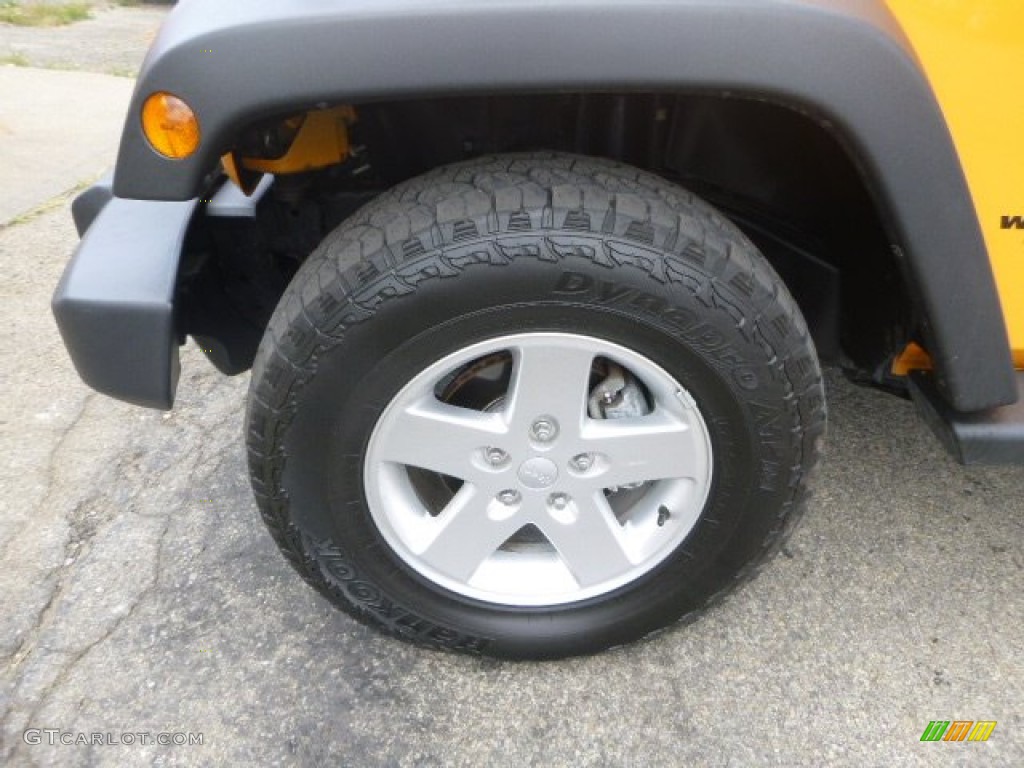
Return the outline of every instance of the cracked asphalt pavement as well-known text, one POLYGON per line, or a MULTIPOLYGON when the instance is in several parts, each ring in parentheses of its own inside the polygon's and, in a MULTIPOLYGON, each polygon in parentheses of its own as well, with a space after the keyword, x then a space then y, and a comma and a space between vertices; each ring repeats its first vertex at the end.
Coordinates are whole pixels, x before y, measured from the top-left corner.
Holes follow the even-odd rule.
POLYGON ((501 663, 416 649, 376 634, 334 610, 293 573, 264 532, 248 488, 241 433, 247 377, 223 378, 191 344, 185 350, 177 405, 171 413, 143 410, 93 394, 77 379, 49 313, 49 298, 76 240, 64 197, 40 212, 0 227, 0 762, 15 766, 198 765, 491 766, 1024 765, 1024 604, 1020 592, 1024 553, 1024 468, 963 468, 950 461, 905 400, 852 386, 829 372, 830 428, 826 456, 807 515, 782 554, 751 584, 696 623, 672 628, 644 642, 589 658, 550 663, 501 663), (32 727, 73 734, 203 733, 202 746, 29 744, 24 733, 32 727), (999 723, 986 744, 920 743, 921 733, 935 719, 995 720, 999 723))

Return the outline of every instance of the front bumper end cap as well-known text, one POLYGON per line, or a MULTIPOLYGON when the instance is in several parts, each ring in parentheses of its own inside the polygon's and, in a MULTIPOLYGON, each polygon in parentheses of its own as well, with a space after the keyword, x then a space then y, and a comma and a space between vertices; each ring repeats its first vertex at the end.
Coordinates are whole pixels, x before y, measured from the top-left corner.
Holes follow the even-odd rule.
MULTIPOLYGON (((102 394, 142 406, 169 410, 173 403, 180 370, 174 306, 175 288, 184 241, 198 200, 176 202, 135 200, 112 197, 102 203, 98 212, 88 217, 87 231, 64 272, 51 303, 60 333, 82 381, 102 394)), ((88 189, 83 195, 102 196, 88 189)))

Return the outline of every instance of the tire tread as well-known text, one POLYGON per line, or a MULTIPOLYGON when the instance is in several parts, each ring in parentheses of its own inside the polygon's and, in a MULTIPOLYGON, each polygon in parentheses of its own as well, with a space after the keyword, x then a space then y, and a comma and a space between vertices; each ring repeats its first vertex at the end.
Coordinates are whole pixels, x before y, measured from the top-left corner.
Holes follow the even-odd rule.
MULTIPOLYGON (((383 193, 330 233, 297 273, 273 315, 254 362, 245 424, 250 474, 261 516, 286 558, 304 579, 363 623, 425 646, 482 653, 488 641, 430 624, 391 604, 386 611, 372 610, 337 575, 345 572, 344 551, 332 542, 314 542, 292 523, 288 496, 280 484, 287 456, 276 448, 294 416, 303 387, 317 373, 318 361, 344 338, 346 328, 369 319, 385 303, 415 290, 422 281, 456 276, 464 266, 446 256, 446 248, 477 239, 551 230, 608 236, 634 245, 662 248, 669 258, 633 261, 661 282, 675 280, 665 262, 695 263, 708 277, 706 284, 688 287, 710 308, 728 313, 739 332, 754 338, 786 384, 786 401, 796 420, 798 455, 785 480, 790 492, 761 547, 761 553, 738 572, 733 584, 708 597, 700 608, 685 615, 687 622, 724 599, 738 584, 751 580, 782 546, 806 507, 809 481, 820 459, 826 422, 822 377, 807 327, 796 304, 778 276, 741 232, 709 205, 661 177, 607 160, 549 153, 530 153, 497 157, 484 157, 434 170, 383 193), (740 296, 756 309, 753 317, 730 309, 733 296, 740 296)), ((617 260, 596 255, 595 262, 613 268, 617 260)))

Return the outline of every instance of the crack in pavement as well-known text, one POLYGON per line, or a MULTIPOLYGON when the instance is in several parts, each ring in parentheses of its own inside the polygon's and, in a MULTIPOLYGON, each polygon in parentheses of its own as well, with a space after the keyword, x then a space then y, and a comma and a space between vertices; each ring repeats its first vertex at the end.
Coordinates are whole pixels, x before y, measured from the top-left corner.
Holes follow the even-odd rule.
MULTIPOLYGON (((69 437, 80 422, 89 406, 96 399, 96 393, 90 391, 84 396, 78 409, 67 425, 59 430, 57 438, 48 452, 46 466, 43 472, 44 486, 45 490, 43 496, 33 507, 33 511, 47 506, 54 494, 58 454, 63 450, 69 437)), ((20 532, 20 528, 0 546, 0 560, 7 560, 10 546, 20 532)), ((30 523, 34 516, 29 514, 26 519, 26 523, 30 523)))
MULTIPOLYGON (((70 573, 76 563, 89 555, 91 541, 104 521, 97 521, 88 526, 84 524, 79 513, 84 508, 96 503, 102 498, 102 494, 94 493, 77 503, 69 512, 61 517, 66 524, 68 533, 59 563, 45 574, 44 578, 53 581, 48 600, 37 613, 25 635, 14 651, 5 657, 11 669, 17 670, 26 658, 45 627, 49 624, 68 587, 70 573)), ((90 393, 83 399, 81 407, 68 425, 62 431, 49 454, 49 460, 45 474, 46 492, 40 501, 33 507, 33 511, 54 508, 53 498, 58 492, 57 471, 58 463, 68 441, 97 397, 96 393, 90 393)), ((17 535, 9 539, 1 556, 6 560, 7 548, 17 539, 17 535)), ((34 515, 29 518, 29 525, 41 516, 34 515)), ((121 462, 116 461, 112 463, 116 468, 121 462)))
MULTIPOLYGON (((131 619, 159 585, 163 568, 165 539, 171 525, 174 506, 162 494, 158 500, 160 514, 146 514, 138 502, 147 485, 141 482, 132 484, 127 504, 104 520, 102 510, 119 508, 109 492, 95 492, 75 505, 65 519, 70 533, 64 545, 64 558, 49 599, 11 659, 4 676, 15 690, 0 720, 0 732, 13 737, 44 710, 54 692, 67 683, 78 665, 131 619), (150 540, 155 551, 149 580, 130 579, 131 592, 127 595, 117 585, 109 594, 119 603, 106 611, 109 621, 96 621, 93 615, 76 616, 75 598, 81 601, 82 584, 115 583, 112 579, 96 578, 95 570, 103 574, 104 566, 95 562, 106 557, 112 544, 119 547, 122 539, 131 542, 133 535, 137 540, 132 553, 137 559, 150 540), (95 635, 79 646, 81 635, 67 644, 67 626, 74 627, 76 618, 89 625, 83 636, 95 635), (81 514, 87 509, 100 510, 100 520, 86 524, 81 514), (74 544, 80 549, 75 558, 70 557, 74 544)), ((115 480, 99 484, 108 487, 123 487, 126 480, 146 474, 139 466, 146 457, 159 453, 160 441, 150 429, 141 438, 122 445, 106 465, 102 477, 115 480)), ((166 493, 173 498, 178 488, 188 489, 207 458, 206 449, 180 454, 166 471, 172 476, 166 493)), ((47 493, 40 504, 50 504, 53 489, 61 485, 56 467, 72 433, 83 424, 88 405, 86 401, 52 450, 47 493)), ((175 444, 200 445, 206 425, 179 424, 174 430, 175 444)), ((6 757, 19 756, 19 748, 15 747, 6 757)), ((156 434, 166 440, 172 436, 156 434)), ((104 585, 94 591, 103 592, 104 585)))
MULTIPOLYGON (((111 638, 123 624, 129 622, 143 602, 155 589, 162 562, 163 540, 170 526, 170 514, 165 517, 164 524, 157 537, 157 543, 152 574, 145 587, 137 593, 127 610, 119 616, 96 638, 76 652, 68 655, 68 661, 60 666, 57 674, 38 695, 35 705, 22 720, 21 727, 16 725, 12 728, 11 719, 16 710, 16 705, 11 707, 0 719, 0 729, 7 733, 18 731, 27 724, 38 722, 39 715, 44 709, 54 691, 66 682, 80 662, 84 659, 97 647, 111 638)), ((13 748, 4 758, 10 760, 24 756, 24 742, 15 739, 13 748)), ((65 724, 64 729, 70 728, 74 724, 65 724)))

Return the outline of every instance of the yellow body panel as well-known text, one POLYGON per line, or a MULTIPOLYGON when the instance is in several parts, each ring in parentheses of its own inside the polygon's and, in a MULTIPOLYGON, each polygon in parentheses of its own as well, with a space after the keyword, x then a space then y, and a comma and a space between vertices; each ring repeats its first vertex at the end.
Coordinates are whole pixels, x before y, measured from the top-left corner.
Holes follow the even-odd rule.
POLYGON ((253 157, 239 157, 233 151, 221 156, 222 166, 227 176, 248 195, 253 192, 262 173, 281 175, 300 173, 327 167, 341 163, 348 159, 350 152, 348 127, 357 120, 356 110, 348 104, 327 109, 315 110, 283 121, 283 125, 295 132, 288 149, 282 157, 272 159, 253 157))
POLYGON ((973 197, 991 259, 1017 367, 1024 368, 1024 228, 1017 228, 1017 217, 1024 217, 1024 0, 886 0, 914 48, 947 119, 973 197))
POLYGON ((241 163, 247 169, 264 173, 280 174, 299 173, 326 167, 343 162, 349 156, 348 125, 355 121, 355 110, 348 105, 328 109, 311 111, 298 119, 298 133, 284 156, 278 159, 242 158, 241 163))

